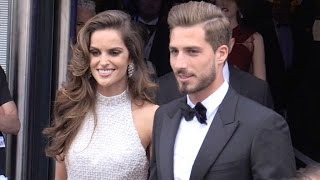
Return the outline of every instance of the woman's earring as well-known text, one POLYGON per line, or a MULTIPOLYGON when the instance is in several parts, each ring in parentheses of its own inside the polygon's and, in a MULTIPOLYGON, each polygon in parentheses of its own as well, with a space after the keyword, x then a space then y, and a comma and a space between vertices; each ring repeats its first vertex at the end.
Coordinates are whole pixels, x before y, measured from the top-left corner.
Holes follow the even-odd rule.
POLYGON ((239 9, 238 12, 240 19, 243 19, 244 16, 243 15, 239 9))
POLYGON ((128 65, 127 72, 129 78, 131 78, 133 76, 135 68, 133 63, 131 61, 128 65))

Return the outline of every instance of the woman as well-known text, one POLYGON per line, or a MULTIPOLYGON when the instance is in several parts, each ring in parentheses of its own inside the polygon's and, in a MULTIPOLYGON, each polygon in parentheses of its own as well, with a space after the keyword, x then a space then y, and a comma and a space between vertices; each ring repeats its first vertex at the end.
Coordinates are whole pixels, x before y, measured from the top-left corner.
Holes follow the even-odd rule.
POLYGON ((263 37, 257 32, 251 29, 239 24, 238 19, 244 18, 239 9, 239 0, 216 0, 216 5, 221 8, 224 13, 229 20, 230 24, 233 29, 232 35, 235 41, 235 43, 230 54, 229 53, 228 61, 230 64, 244 71, 250 72, 250 73, 263 80, 266 80, 265 54, 264 48, 263 37))
POLYGON ((58 92, 54 107, 54 119, 52 127, 45 129, 44 133, 50 138, 50 144, 46 151, 48 156, 55 158, 56 162, 56 179, 138 179, 147 179, 148 171, 148 164, 147 153, 150 148, 154 113, 158 106, 152 103, 153 93, 156 86, 149 78, 148 71, 142 57, 141 37, 134 29, 129 15, 123 12, 115 10, 110 10, 98 14, 88 21, 80 31, 77 38, 77 43, 73 49, 73 56, 68 71, 68 80, 58 92))

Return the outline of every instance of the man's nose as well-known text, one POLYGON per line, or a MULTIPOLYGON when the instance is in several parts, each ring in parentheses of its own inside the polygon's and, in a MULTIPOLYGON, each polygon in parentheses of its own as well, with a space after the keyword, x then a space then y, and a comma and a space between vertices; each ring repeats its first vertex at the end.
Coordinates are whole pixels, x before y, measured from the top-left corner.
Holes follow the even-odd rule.
POLYGON ((180 69, 182 68, 186 68, 187 66, 187 59, 184 53, 180 53, 176 56, 175 61, 175 67, 180 69))

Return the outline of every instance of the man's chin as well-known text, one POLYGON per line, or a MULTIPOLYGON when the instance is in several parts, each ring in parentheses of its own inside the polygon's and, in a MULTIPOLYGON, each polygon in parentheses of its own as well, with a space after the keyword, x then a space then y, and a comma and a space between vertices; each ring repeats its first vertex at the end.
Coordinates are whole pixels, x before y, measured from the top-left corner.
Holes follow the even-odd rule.
POLYGON ((192 88, 191 88, 186 85, 179 85, 179 90, 181 94, 189 94, 193 92, 192 88))
POLYGON ((178 89, 179 87, 179 92, 182 94, 187 94, 188 92, 188 90, 186 86, 181 84, 179 84, 179 85, 178 89))

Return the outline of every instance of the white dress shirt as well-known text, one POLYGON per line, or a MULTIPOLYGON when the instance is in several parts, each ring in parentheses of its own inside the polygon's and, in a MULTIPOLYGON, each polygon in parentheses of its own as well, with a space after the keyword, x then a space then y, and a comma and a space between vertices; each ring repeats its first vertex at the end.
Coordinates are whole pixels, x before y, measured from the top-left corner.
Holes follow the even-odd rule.
POLYGON ((228 84, 229 82, 229 78, 230 74, 228 64, 226 61, 223 67, 223 75, 224 79, 228 84))
MULTIPOLYGON (((203 101, 201 103, 205 106, 207 110, 206 114, 207 118, 207 125, 199 123, 195 116, 191 121, 186 121, 184 117, 182 118, 177 134, 175 142, 174 151, 174 180, 189 180, 193 164, 195 160, 201 146, 210 126, 214 118, 219 106, 224 98, 229 88, 229 85, 225 80, 224 83, 212 94, 203 101)), ((192 108, 195 106, 190 100, 187 94, 187 104, 192 108)))

